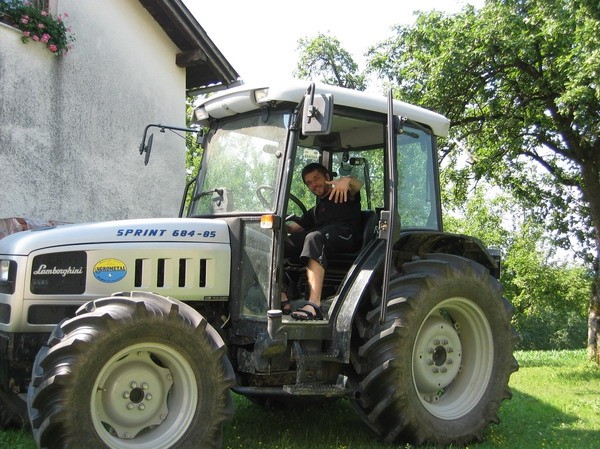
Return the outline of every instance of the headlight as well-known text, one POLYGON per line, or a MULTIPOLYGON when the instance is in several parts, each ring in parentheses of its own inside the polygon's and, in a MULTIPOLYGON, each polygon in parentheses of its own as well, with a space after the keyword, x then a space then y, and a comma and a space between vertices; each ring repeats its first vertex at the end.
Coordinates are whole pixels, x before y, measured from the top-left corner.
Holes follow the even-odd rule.
POLYGON ((10 270, 11 262, 10 260, 0 260, 0 282, 4 283, 9 281, 9 274, 10 270))
POLYGON ((16 274, 17 265, 15 261, 10 260, 0 259, 0 293, 6 293, 10 294, 14 293, 16 274))

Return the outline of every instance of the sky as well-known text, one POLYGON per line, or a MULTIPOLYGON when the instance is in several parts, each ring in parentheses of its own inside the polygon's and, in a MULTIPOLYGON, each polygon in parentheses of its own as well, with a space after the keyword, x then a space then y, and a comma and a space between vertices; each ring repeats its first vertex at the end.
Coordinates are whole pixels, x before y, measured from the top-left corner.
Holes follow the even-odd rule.
POLYGON ((363 4, 346 0, 304 0, 300 2, 288 2, 280 0, 228 0, 211 4, 198 0, 182 0, 221 52, 246 83, 292 78, 292 74, 299 59, 298 40, 302 38, 315 38, 319 32, 339 39, 342 47, 349 52, 363 70, 364 66, 363 56, 369 47, 392 36, 392 26, 399 24, 411 24, 415 19, 414 10, 428 11, 433 9, 452 13, 457 12, 468 3, 481 7, 484 0, 420 0, 416 3, 394 0, 369 0, 363 4))

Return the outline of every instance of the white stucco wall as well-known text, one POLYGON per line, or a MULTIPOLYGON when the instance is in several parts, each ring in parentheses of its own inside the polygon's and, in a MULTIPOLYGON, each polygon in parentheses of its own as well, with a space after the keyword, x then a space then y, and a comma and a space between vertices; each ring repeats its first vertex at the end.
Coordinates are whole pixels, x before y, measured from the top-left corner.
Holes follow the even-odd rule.
POLYGON ((174 216, 178 213, 185 175, 185 145, 183 140, 172 134, 156 133, 150 164, 145 167, 138 151, 143 129, 149 122, 185 126, 185 70, 175 66, 176 47, 137 0, 51 0, 51 13, 69 13, 66 23, 72 27, 76 39, 73 51, 56 58, 40 43, 21 44, 19 31, 0 24, 0 181, 0 218, 14 216, 75 222, 141 217, 174 216))

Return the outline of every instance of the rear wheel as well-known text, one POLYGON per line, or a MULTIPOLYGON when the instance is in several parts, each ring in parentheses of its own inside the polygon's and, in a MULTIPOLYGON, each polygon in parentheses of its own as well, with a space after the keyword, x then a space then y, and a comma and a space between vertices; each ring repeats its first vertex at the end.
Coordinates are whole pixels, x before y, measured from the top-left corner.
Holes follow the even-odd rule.
MULTIPOLYGON (((461 444, 481 440, 488 424, 499 420, 497 412, 501 401, 512 396, 508 387, 509 377, 518 367, 512 353, 516 336, 510 323, 513 308, 502 296, 500 284, 479 264, 457 256, 433 255, 403 265, 401 275, 391 282, 385 323, 379 324, 380 311, 379 306, 367 313, 368 326, 363 328, 363 342, 355 355, 355 365, 359 374, 361 397, 353 402, 360 415, 383 440, 390 442, 399 440, 440 445, 461 444)), ((381 298, 375 297, 374 303, 379 304, 381 298)))
POLYGON ((220 448, 223 422, 232 416, 233 410, 229 389, 234 383, 233 371, 227 358, 223 341, 218 334, 201 316, 181 302, 147 293, 134 293, 130 296, 116 296, 91 302, 82 307, 75 318, 65 321, 55 329, 48 342, 40 351, 34 365, 28 400, 33 433, 38 445, 45 448, 63 448, 67 447, 147 449, 172 448, 220 448))

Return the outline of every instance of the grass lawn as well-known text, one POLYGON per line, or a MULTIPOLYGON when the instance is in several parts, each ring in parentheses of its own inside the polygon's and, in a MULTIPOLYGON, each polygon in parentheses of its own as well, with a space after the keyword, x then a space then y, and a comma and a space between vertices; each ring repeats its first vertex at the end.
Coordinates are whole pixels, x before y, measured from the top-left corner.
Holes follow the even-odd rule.
MULTIPOLYGON (((567 449, 600 448, 600 369, 587 360, 585 351, 517 352, 516 356, 521 366, 520 370, 511 376, 513 399, 503 403, 500 411, 501 423, 488 428, 484 442, 468 446, 477 449, 501 448, 530 449, 552 448, 567 449)), ((339 401, 325 408, 289 410, 285 412, 268 410, 255 406, 242 397, 235 396, 236 411, 233 421, 225 426, 223 449, 383 449, 392 447, 375 441, 371 433, 355 414, 347 401, 339 401)), ((0 447, 15 449, 36 449, 33 440, 28 432, 0 432, 0 447)), ((408 449, 411 445, 398 445, 393 447, 408 449)))

